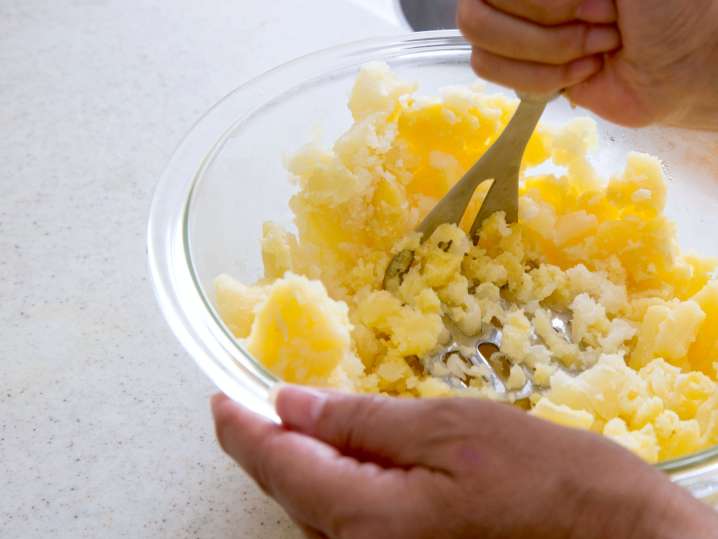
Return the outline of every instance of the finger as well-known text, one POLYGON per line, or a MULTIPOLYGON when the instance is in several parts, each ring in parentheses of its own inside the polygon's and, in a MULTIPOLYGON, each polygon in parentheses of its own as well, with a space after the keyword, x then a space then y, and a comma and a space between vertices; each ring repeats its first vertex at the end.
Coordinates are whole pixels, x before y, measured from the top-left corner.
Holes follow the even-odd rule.
POLYGON ((614 23, 617 19, 617 13, 614 0, 524 0, 520 1, 512 0, 486 0, 489 4, 502 11, 544 25, 556 25, 578 20, 593 23, 614 23))
POLYGON ((618 12, 615 0, 584 0, 577 10, 576 17, 580 20, 595 23, 614 23, 618 21, 618 12))
POLYGON ((619 47, 621 42, 620 35, 616 27, 612 25, 594 25, 582 23, 572 23, 549 28, 506 14, 493 8, 484 2, 476 0, 463 0, 459 5, 457 21, 462 32, 473 45, 489 52, 512 59, 559 65, 591 55, 612 51, 619 47))
POLYGON ((243 408, 221 394, 212 399, 212 404, 218 439, 223 449, 239 463, 265 491, 277 500, 290 514, 306 526, 334 536, 337 529, 356 518, 379 518, 386 512, 386 497, 401 499, 404 488, 400 470, 386 471, 372 464, 361 463, 341 455, 333 448, 319 441, 296 432, 288 431, 243 408))
POLYGON ((301 531, 304 536, 308 539, 328 539, 326 535, 314 529, 300 523, 295 522, 301 531))
POLYGON ((469 407, 478 403, 462 399, 398 399, 320 391, 288 385, 280 390, 276 403, 277 412, 286 426, 315 437, 360 460, 375 462, 385 466, 397 466, 405 468, 426 467, 438 472, 448 472, 451 467, 447 453, 450 441, 455 441, 463 434, 468 432, 464 425, 457 425, 454 418, 462 416, 456 412, 456 407, 469 407))
POLYGON ((520 61, 506 58, 475 48, 471 60, 474 71, 482 78, 511 88, 521 92, 543 94, 553 93, 584 81, 601 70, 603 63, 602 56, 591 56, 558 66, 520 61))

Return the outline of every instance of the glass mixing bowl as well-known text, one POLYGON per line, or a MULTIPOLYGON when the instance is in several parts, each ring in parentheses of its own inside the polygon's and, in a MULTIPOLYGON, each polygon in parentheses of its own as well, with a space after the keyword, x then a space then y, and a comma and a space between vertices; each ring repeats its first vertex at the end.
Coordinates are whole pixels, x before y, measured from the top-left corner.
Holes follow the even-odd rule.
MULTIPOLYGON (((293 190, 283 163, 284 158, 312 139, 320 129, 324 142, 332 141, 352 123, 346 103, 358 67, 371 60, 386 61, 402 78, 420 83, 421 93, 432 94, 443 86, 477 81, 469 66, 470 48, 455 31, 442 31, 365 41, 314 53, 273 70, 237 89, 217 104, 194 126, 172 158, 156 190, 149 220, 148 251, 151 276, 162 312, 179 340, 205 373, 230 397, 259 413, 276 420, 268 395, 276 381, 227 330, 213 307, 212 280, 224 271, 249 284, 261 276, 260 238, 262 222, 270 220, 292 227, 288 203, 293 190)), ((597 120, 602 141, 594 162, 605 176, 623 167, 627 151, 634 149, 662 157, 670 177, 668 213, 678 224, 681 245, 699 252, 718 256, 715 232, 718 228, 718 135, 663 128, 629 130, 597 120)), ((718 507, 718 446, 712 450, 659 465, 678 483, 690 489, 697 496, 718 507)), ((555 100, 548 108, 543 121, 556 124, 589 112, 572 109, 565 100, 555 100)), ((491 90, 509 92, 489 84, 491 90)))

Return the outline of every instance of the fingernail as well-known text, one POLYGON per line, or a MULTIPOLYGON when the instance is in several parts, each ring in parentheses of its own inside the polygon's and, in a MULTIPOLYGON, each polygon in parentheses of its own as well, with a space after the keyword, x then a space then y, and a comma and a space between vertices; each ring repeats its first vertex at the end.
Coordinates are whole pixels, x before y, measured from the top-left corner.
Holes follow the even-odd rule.
POLYGON ((586 39, 586 54, 592 54, 612 51, 619 47, 621 42, 620 35, 617 29, 612 26, 595 26, 590 29, 586 39))
POLYGON ((303 387, 286 385, 280 388, 276 398, 276 406, 277 412, 285 425, 290 428, 300 431, 309 433, 312 432, 319 418, 327 398, 326 394, 320 391, 303 387))

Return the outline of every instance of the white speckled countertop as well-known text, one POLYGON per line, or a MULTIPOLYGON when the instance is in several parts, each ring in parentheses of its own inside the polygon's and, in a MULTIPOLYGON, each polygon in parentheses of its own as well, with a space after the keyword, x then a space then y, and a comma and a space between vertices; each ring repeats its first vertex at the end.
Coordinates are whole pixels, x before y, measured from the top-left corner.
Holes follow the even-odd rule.
POLYGON ((344 41, 394 32, 388 0, 203 0, 5 0, 0 3, 0 381, 0 535, 3 539, 47 537, 299 538, 290 521, 219 451, 214 438, 207 401, 214 388, 175 341, 159 312, 146 276, 145 227, 153 187, 176 144, 205 109, 242 82, 294 56, 344 41), (373 15, 357 6, 372 7, 373 15))

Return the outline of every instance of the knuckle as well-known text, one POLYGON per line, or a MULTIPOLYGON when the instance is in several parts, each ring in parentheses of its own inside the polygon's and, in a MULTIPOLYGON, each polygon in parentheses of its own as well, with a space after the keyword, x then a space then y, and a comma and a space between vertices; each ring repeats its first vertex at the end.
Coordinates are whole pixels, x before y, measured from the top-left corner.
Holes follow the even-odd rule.
POLYGON ((491 64, 485 52, 479 49, 474 49, 471 59, 471 66, 475 73, 480 77, 490 79, 494 71, 491 66, 491 64))
POLYGON ((583 24, 575 26, 571 32, 567 32, 566 43, 565 47, 572 52, 575 58, 585 56, 588 52, 588 42, 590 30, 590 26, 583 24))
POLYGON ((315 432, 321 433, 332 438, 339 438, 338 442, 343 443, 344 433, 345 429, 349 426, 350 422, 342 420, 343 417, 352 417, 353 413, 351 409, 346 409, 354 406, 353 402, 346 403, 343 396, 340 397, 330 396, 320 409, 315 424, 315 432))
POLYGON ((457 26, 463 33, 467 33, 468 26, 470 19, 469 15, 470 5, 469 7, 470 0, 459 0, 457 5, 456 20, 457 26))
POLYGON ((589 38, 591 31, 591 26, 583 24, 577 27, 576 34, 576 41, 578 44, 578 51, 581 56, 587 55, 590 52, 589 47, 589 38))
POLYGON ((431 419, 437 432, 444 438, 448 435, 450 438, 463 437, 468 425, 474 422, 474 404, 464 399, 447 399, 434 402, 427 414, 431 419))
POLYGON ((489 8, 480 0, 460 0, 457 9, 457 15, 456 20, 458 28, 468 37, 476 37, 486 25, 487 12, 489 8))
POLYGON ((382 415, 386 405, 386 399, 373 395, 355 400, 352 404, 351 416, 353 419, 349 424, 347 442, 352 446, 362 445, 362 434, 368 426, 375 424, 375 419, 382 415))
POLYGON ((267 495, 272 495, 272 484, 273 478, 277 472, 274 458, 279 442, 279 436, 271 436, 264 439, 257 448, 257 455, 254 470, 253 477, 260 488, 267 495))
POLYGON ((559 67, 559 77, 561 86, 568 86, 572 80, 572 68, 570 64, 567 64, 559 67))
POLYGON ((547 42, 545 47, 547 56, 551 58, 551 63, 557 65, 561 65, 581 57, 585 55, 588 31, 587 25, 571 25, 559 29, 553 30, 553 39, 549 42, 547 42))
POLYGON ((372 425, 374 418, 380 415, 385 405, 384 401, 381 397, 373 396, 341 396, 336 400, 330 399, 322 408, 317 419, 318 431, 328 433, 340 444, 352 447, 361 444, 363 433, 367 427, 372 425))
POLYGON ((576 83, 576 78, 575 67, 570 63, 564 65, 560 67, 559 72, 558 79, 555 85, 558 88, 571 86, 576 83))
POLYGON ((552 41, 552 46, 554 49, 555 54, 559 54, 563 57, 567 56, 566 52, 568 48, 575 49, 578 35, 577 34, 575 28, 564 28, 554 33, 552 41))
POLYGON ((490 433, 499 411, 497 404, 470 399, 457 398, 437 401, 427 415, 431 418, 434 429, 442 443, 459 443, 490 433))
POLYGON ((549 0, 531 0, 529 4, 534 15, 535 22, 546 23, 551 23, 555 20, 556 6, 557 2, 549 0))
POLYGON ((330 397, 320 409, 316 419, 316 430, 319 432, 325 432, 330 429, 334 422, 335 410, 335 406, 331 397, 330 397))
POLYGON ((575 0, 570 1, 564 0, 533 0, 539 14, 541 23, 549 25, 558 24, 564 22, 572 17, 571 13, 571 4, 576 4, 575 0))
POLYGON ((361 417, 361 419, 370 420, 384 412, 387 404, 386 398, 375 395, 369 395, 366 399, 362 399, 362 401, 357 403, 357 407, 361 417))

